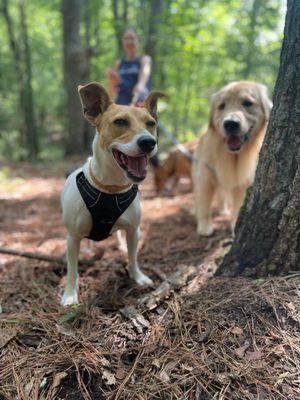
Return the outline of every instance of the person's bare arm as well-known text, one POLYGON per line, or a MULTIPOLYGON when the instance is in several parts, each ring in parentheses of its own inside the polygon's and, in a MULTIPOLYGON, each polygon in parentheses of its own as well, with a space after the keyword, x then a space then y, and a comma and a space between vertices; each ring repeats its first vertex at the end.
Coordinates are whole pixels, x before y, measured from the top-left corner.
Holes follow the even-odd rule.
POLYGON ((106 76, 108 80, 109 84, 109 92, 112 94, 117 94, 117 87, 120 82, 120 78, 119 76, 118 69, 120 64, 120 60, 117 60, 114 68, 111 68, 106 71, 106 76))
POLYGON ((132 103, 135 103, 144 89, 150 77, 152 64, 152 60, 150 56, 146 55, 141 58, 141 66, 137 84, 135 86, 133 90, 133 94, 132 103))

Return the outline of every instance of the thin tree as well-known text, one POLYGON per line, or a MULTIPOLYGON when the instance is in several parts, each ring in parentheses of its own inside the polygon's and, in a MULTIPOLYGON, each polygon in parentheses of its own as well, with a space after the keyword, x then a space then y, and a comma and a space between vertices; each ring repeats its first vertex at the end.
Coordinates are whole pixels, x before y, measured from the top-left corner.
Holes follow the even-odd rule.
POLYGON ((38 137, 34 113, 34 109, 32 85, 32 76, 31 59, 25 10, 25 6, 23 0, 19 4, 20 25, 21 39, 17 41, 17 36, 14 27, 13 21, 9 12, 9 0, 2 0, 1 10, 7 29, 10 48, 14 61, 18 91, 19 102, 18 107, 22 119, 20 125, 21 138, 27 150, 29 160, 36 160, 38 155, 38 137))
POLYGON ((291 273, 300 269, 300 128, 300 22, 300 0, 288 0, 283 44, 281 53, 280 66, 274 94, 274 104, 265 140, 262 148, 254 185, 249 193, 242 209, 237 223, 235 240, 230 251, 225 257, 217 273, 228 276, 233 276, 241 274, 254 277, 275 274, 291 273))
POLYGON ((145 53, 151 56, 154 70, 156 66, 156 60, 157 44, 159 31, 159 27, 162 22, 162 18, 163 14, 165 0, 151 0, 151 5, 150 14, 148 19, 149 23, 148 29, 148 33, 145 46, 145 53))
POLYGON ((112 0, 111 4, 112 6, 113 15, 114 19, 113 20, 113 24, 115 31, 117 40, 118 50, 118 55, 119 57, 122 53, 122 35, 128 23, 128 0, 112 0))
POLYGON ((66 155, 79 154, 83 152, 85 147, 84 133, 85 129, 85 123, 81 113, 81 106, 77 90, 78 85, 86 83, 89 73, 89 61, 85 50, 81 43, 80 30, 82 0, 62 0, 63 35, 64 74, 64 79, 67 96, 67 108, 66 112, 67 118, 68 134, 66 146, 66 155))

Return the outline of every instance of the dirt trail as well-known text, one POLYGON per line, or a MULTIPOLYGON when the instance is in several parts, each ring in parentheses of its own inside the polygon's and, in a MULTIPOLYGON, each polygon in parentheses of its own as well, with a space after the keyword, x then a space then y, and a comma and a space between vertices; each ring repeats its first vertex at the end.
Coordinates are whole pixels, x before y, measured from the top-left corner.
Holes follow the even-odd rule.
MULTIPOLYGON (((140 191, 142 202, 142 237, 139 254, 140 265, 154 281, 154 288, 140 288, 130 282, 126 269, 126 257, 118 248, 115 236, 99 244, 83 239, 80 257, 95 261, 93 266, 80 266, 79 296, 83 306, 66 310, 58 304, 67 270, 60 264, 0 254, 0 399, 44 400, 53 399, 164 399, 295 399, 300 398, 299 387, 300 350, 299 345, 299 297, 296 291, 300 281, 299 276, 252 282, 242 279, 227 280, 222 278, 206 280, 213 272, 216 257, 221 256, 230 240, 227 220, 216 215, 214 220, 217 230, 212 238, 200 238, 196 233, 196 225, 192 212, 192 194, 185 192, 187 185, 182 184, 176 196, 169 198, 157 198, 154 193, 150 174, 140 191)), ((25 165, 9 171, 0 183, 0 247, 64 257, 66 231, 61 222, 59 194, 64 181, 65 166, 33 167, 25 165)))

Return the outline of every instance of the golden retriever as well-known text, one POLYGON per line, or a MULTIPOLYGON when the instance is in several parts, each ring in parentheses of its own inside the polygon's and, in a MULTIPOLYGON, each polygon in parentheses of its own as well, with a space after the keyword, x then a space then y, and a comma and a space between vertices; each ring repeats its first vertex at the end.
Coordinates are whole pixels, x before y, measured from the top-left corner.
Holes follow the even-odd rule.
POLYGON ((193 168, 193 174, 195 198, 195 210, 197 221, 197 233, 206 236, 213 234, 213 227, 211 211, 213 196, 215 192, 221 192, 225 199, 230 200, 232 209, 231 222, 231 227, 233 231, 239 211, 244 199, 246 190, 253 183, 260 149, 263 141, 272 105, 267 93, 267 88, 263 85, 247 81, 237 81, 227 85, 214 95, 212 103, 207 131, 200 139, 198 147, 195 152, 195 162, 193 168))

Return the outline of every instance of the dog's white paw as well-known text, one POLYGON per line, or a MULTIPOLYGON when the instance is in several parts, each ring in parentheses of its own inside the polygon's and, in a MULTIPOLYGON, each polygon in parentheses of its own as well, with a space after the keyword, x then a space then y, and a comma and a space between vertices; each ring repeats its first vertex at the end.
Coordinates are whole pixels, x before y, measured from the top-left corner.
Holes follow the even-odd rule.
POLYGON ((142 286, 151 285, 153 284, 153 281, 146 275, 141 271, 139 270, 137 271, 132 272, 134 273, 130 273, 130 278, 134 280, 137 284, 142 286))
POLYGON ((222 216, 229 217, 231 214, 230 208, 226 205, 228 204, 224 204, 221 208, 220 211, 220 215, 222 216))
POLYGON ((67 292, 65 291, 61 300, 61 305, 66 306, 72 305, 74 304, 78 304, 78 296, 77 291, 69 292, 67 292))
POLYGON ((197 228, 197 232, 199 235, 206 236, 211 236, 213 233, 214 229, 211 221, 207 221, 203 222, 199 222, 197 228))

